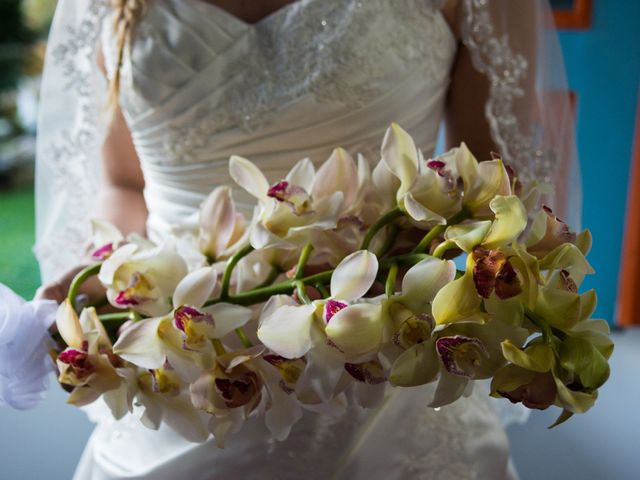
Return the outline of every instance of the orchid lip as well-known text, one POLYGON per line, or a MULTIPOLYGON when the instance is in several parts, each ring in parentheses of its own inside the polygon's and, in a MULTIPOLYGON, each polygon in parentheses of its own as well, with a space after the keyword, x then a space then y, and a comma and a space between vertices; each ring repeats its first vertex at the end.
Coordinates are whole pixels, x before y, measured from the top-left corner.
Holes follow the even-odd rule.
POLYGON ((440 176, 444 176, 446 174, 442 171, 446 165, 444 161, 438 160, 432 160, 434 159, 427 161, 426 166, 432 170, 436 171, 440 176))
POLYGON ((288 181, 283 180, 273 185, 268 189, 267 194, 268 197, 274 198, 279 201, 285 201, 285 194, 289 185, 288 181))
POLYGON ((229 408, 236 408, 247 404, 259 393, 258 378, 256 374, 252 372, 248 372, 240 378, 233 379, 217 378, 214 381, 216 389, 229 408))
POLYGON ((89 357, 86 351, 70 348, 69 348, 58 354, 58 360, 62 363, 69 365, 73 370, 75 374, 79 379, 87 376, 95 371, 94 365, 90 362, 89 357))
POLYGON ((329 299, 325 305, 324 310, 324 318, 326 323, 328 324, 333 316, 343 309, 349 306, 347 303, 337 300, 329 299))
POLYGON ((110 242, 96 249, 91 255, 93 259, 100 260, 105 260, 113 253, 114 249, 114 243, 110 242))
MULTIPOLYGON (((446 370, 451 374, 468 378, 473 378, 473 373, 467 371, 461 367, 456 356, 461 354, 470 353, 472 349, 488 358, 488 353, 485 347, 479 339, 475 338, 467 337, 460 335, 449 337, 441 337, 436 342, 436 350, 441 359, 446 370)), ((475 366, 479 360, 473 358, 471 363, 475 366)))
POLYGON ((141 290, 151 290, 151 286, 146 278, 141 273, 137 272, 132 275, 132 276, 128 287, 118 293, 114 301, 117 305, 124 306, 136 306, 150 299, 140 294, 141 290))
POLYGON ((375 361, 360 363, 362 364, 345 363, 344 368, 353 378, 360 382, 373 385, 384 383, 387 379, 383 369, 379 362, 375 361))
POLYGON ((130 293, 125 290, 119 292, 115 299, 115 303, 122 306, 134 306, 140 304, 140 300, 134 296, 130 295, 130 293))
POLYGON ((186 325, 187 322, 205 322, 211 325, 214 325, 214 321, 212 316, 193 307, 183 305, 176 309, 174 315, 174 324, 179 331, 186 332, 186 325))

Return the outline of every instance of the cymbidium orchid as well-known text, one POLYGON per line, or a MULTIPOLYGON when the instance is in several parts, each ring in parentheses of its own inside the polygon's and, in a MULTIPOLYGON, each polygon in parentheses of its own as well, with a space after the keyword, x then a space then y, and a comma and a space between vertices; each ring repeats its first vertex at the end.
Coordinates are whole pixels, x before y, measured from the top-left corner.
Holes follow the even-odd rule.
POLYGON ((144 319, 134 323, 123 331, 114 347, 118 355, 136 365, 149 369, 161 368, 167 361, 187 379, 192 380, 197 368, 207 368, 212 365, 215 354, 211 341, 222 339, 236 329, 245 325, 252 318, 252 311, 244 307, 221 302, 204 307, 205 302, 210 298, 218 283, 218 277, 213 267, 203 267, 185 276, 177 286, 172 298, 173 310, 168 314, 154 318, 144 319))
POLYGON ((70 293, 76 294, 81 281, 98 270, 110 303, 124 311, 100 316, 90 307, 78 315, 68 300, 58 312, 58 329, 67 347, 56 356, 62 382, 74 387, 70 402, 83 405, 102 395, 120 417, 135 404, 143 407, 142 423, 156 429, 163 421, 191 441, 203 441, 213 432, 220 447, 252 415, 263 416, 273 437, 284 440, 304 409, 322 414, 344 412, 349 403, 372 409, 382 402, 387 388, 437 384, 428 405, 439 408, 469 393, 476 380, 492 379, 492 394, 539 410, 554 405, 564 409, 556 424, 590 408, 609 373, 608 359, 613 349, 606 322, 590 320, 596 304, 595 291, 579 292, 584 277, 594 271, 586 259, 591 243, 589 232, 575 234, 547 208, 535 213, 534 203, 545 187, 524 185, 499 159, 479 163, 464 144, 432 159, 425 159, 407 132, 394 123, 386 132, 378 165, 372 171, 362 155, 356 160, 339 148, 317 170, 308 158, 297 163, 285 177, 271 184, 255 164, 238 156, 230 158, 230 172, 234 181, 258 200, 249 226, 236 210, 228 187, 217 187, 202 204, 198 237, 192 230, 189 249, 176 251, 171 237, 159 247, 139 237, 124 237, 111 225, 94 221, 95 264, 79 274, 70 293), (463 254, 460 270, 450 259, 463 254))
POLYGON ((127 243, 133 243, 138 245, 140 249, 149 249, 154 247, 154 244, 135 233, 129 234, 126 238, 117 227, 107 221, 98 219, 91 219, 91 226, 92 233, 91 238, 92 247, 91 254, 92 260, 103 261, 110 257, 115 250, 127 243))
POLYGON ((79 318, 68 299, 57 308, 56 323, 59 333, 67 345, 66 349, 59 353, 57 360, 60 383, 74 387, 67 402, 79 406, 87 405, 102 396, 116 418, 120 418, 132 408, 126 382, 126 367, 120 358, 113 352, 111 342, 94 308, 84 309, 79 318))
POLYGON ((212 191, 202 205, 200 210, 198 243, 200 251, 208 258, 214 261, 228 258, 247 242, 248 228, 247 221, 242 213, 237 212, 231 194, 231 189, 227 186, 220 186, 212 191))
POLYGON ((129 308, 144 315, 155 316, 166 314, 171 310, 170 298, 178 283, 187 273, 187 265, 183 258, 175 252, 171 244, 167 242, 152 249, 143 249, 135 243, 126 244, 114 251, 102 265, 98 277, 100 281, 107 289, 107 296, 111 304, 118 308, 125 309, 129 308))
POLYGON ((233 156, 230 160, 230 173, 235 182, 258 200, 259 204, 256 210, 251 228, 250 241, 253 248, 262 248, 272 245, 299 241, 301 236, 306 241, 305 235, 315 230, 333 229, 337 224, 344 197, 341 191, 335 190, 330 194, 321 189, 316 199, 314 195, 313 187, 316 174, 314 166, 309 159, 304 159, 297 163, 285 178, 271 185, 259 169, 252 163, 244 158, 233 156))
POLYGON ((471 215, 488 213, 489 204, 496 195, 511 195, 509 176, 501 160, 493 160, 479 163, 464 144, 435 159, 425 160, 408 133, 394 123, 386 132, 382 148, 382 159, 387 167, 401 182, 396 194, 398 204, 413 220, 430 224, 445 224, 447 219, 457 214, 463 209, 471 215))

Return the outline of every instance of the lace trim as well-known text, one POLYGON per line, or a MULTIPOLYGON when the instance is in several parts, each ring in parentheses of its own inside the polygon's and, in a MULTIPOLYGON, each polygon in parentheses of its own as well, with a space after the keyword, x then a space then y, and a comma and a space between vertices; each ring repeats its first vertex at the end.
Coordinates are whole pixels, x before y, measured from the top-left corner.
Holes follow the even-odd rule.
POLYGON ((278 112, 307 95, 311 95, 318 103, 339 103, 348 108, 359 108, 376 99, 388 89, 388 82, 384 81, 383 57, 393 55, 410 74, 433 78, 450 59, 445 53, 449 32, 442 31, 448 27, 434 19, 443 0, 405 0, 404 5, 380 0, 331 2, 315 1, 296 5, 289 16, 280 15, 258 25, 253 31, 248 55, 231 66, 227 76, 242 78, 221 102, 202 102, 186 127, 173 126, 164 143, 165 153, 157 158, 167 158, 169 163, 194 161, 198 152, 211 147, 208 142, 211 135, 232 128, 239 128, 248 134, 268 126, 278 112), (392 34, 375 34, 376 20, 403 26, 393 30, 392 34))
MULTIPOLYGON (((55 136, 42 133, 49 141, 38 149, 38 167, 47 169, 52 175, 44 181, 53 185, 47 187, 65 200, 56 199, 59 209, 50 213, 57 215, 55 231, 46 238, 39 238, 34 251, 46 277, 58 276, 73 266, 70 262, 80 259, 82 250, 89 236, 89 217, 92 200, 98 187, 98 175, 95 169, 97 160, 91 157, 100 150, 100 134, 101 116, 105 114, 98 103, 105 90, 96 91, 96 56, 101 20, 110 8, 110 0, 98 0, 90 2, 81 20, 75 25, 66 25, 59 41, 49 47, 48 69, 55 70, 63 95, 72 97, 75 105, 66 105, 76 116, 66 117, 60 112, 60 121, 68 121, 69 127, 58 131, 55 136)), ((55 102, 62 99, 46 99, 55 102)), ((46 205, 50 210, 54 210, 52 206, 46 205)))
POLYGON ((511 48, 508 34, 499 34, 496 30, 489 9, 489 0, 464 0, 465 14, 462 31, 464 41, 471 53, 474 66, 486 75, 490 83, 490 94, 485 109, 491 128, 493 139, 499 147, 504 159, 517 169, 519 175, 528 181, 534 179, 551 182, 558 164, 555 151, 541 148, 541 126, 531 124, 532 134, 525 133, 514 104, 516 100, 532 94, 523 86, 531 67, 525 56, 511 48))

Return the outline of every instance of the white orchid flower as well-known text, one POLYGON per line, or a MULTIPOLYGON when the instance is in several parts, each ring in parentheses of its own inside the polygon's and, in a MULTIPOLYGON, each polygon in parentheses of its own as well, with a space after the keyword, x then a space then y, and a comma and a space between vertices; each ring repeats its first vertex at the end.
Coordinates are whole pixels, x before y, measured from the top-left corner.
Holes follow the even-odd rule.
POLYGON ((186 378, 192 378, 194 369, 187 368, 190 363, 206 368, 212 361, 214 354, 211 340, 223 338, 235 330, 245 325, 252 318, 252 311, 247 308, 222 302, 207 306, 203 306, 212 295, 218 284, 218 275, 212 267, 203 267, 185 276, 175 289, 172 299, 173 309, 169 315, 138 321, 124 330, 113 349, 124 359, 142 368, 153 369, 161 368, 166 360, 186 378))
POLYGON ((114 251, 126 243, 132 243, 136 244, 142 249, 154 248, 154 244, 137 234, 132 233, 125 237, 116 226, 107 221, 98 219, 91 219, 91 241, 93 248, 91 255, 94 260, 103 261, 110 257, 114 251))
POLYGON ((168 313, 171 309, 169 301, 178 283, 187 273, 187 265, 183 258, 175 252, 173 245, 167 242, 160 246, 150 249, 143 249, 135 243, 126 244, 114 251, 102 265, 98 277, 101 282, 107 289, 107 297, 113 306, 123 309, 129 308, 145 315, 156 316, 168 313))
POLYGON ((264 351, 264 346, 255 346, 250 348, 224 354, 217 357, 213 368, 201 374, 199 378, 190 386, 191 402, 198 409, 210 414, 209 428, 214 435, 218 446, 223 447, 227 435, 238 430, 244 421, 258 406, 262 400, 264 385, 263 377, 259 371, 258 358, 264 351))
POLYGON ((304 159, 297 163, 284 179, 271 186, 261 171, 252 163, 244 158, 233 156, 230 160, 230 173, 235 182, 259 201, 252 225, 250 240, 252 246, 260 248, 281 243, 287 240, 292 241, 301 236, 304 237, 311 230, 321 230, 335 228, 343 202, 343 192, 335 191, 327 196, 323 196, 326 192, 320 186, 318 192, 319 198, 313 198, 312 189, 316 174, 314 166, 309 159, 304 159))
POLYGON ((207 257, 215 260, 228 258, 236 252, 248 239, 248 227, 247 222, 243 214, 236 211, 235 205, 231 196, 231 189, 227 186, 220 186, 212 191, 202 205, 200 210, 198 243, 200 251, 207 257))
POLYGON ((488 249, 494 249, 508 245, 517 239, 527 226, 527 212, 519 198, 513 195, 508 196, 496 195, 489 203, 489 207, 493 213, 495 220, 483 220, 466 222, 448 227, 445 233, 445 239, 453 242, 465 252, 470 253, 477 247, 488 249))
POLYGON ((398 205, 416 221, 427 225, 446 224, 446 219, 456 214, 463 208, 471 214, 487 214, 489 204, 496 195, 511 195, 509 176, 501 160, 495 160, 478 163, 464 143, 435 159, 425 161, 410 135, 396 124, 392 124, 385 134, 382 149, 382 159, 387 167, 400 181, 396 196, 398 205))
POLYGON ((68 299, 59 306, 56 317, 58 331, 68 347, 57 356, 60 383, 74 387, 67 402, 79 406, 87 405, 102 396, 116 418, 121 418, 128 411, 132 409, 131 398, 126 380, 127 370, 120 359, 113 352, 111 342, 94 308, 83 309, 79 318, 68 299))

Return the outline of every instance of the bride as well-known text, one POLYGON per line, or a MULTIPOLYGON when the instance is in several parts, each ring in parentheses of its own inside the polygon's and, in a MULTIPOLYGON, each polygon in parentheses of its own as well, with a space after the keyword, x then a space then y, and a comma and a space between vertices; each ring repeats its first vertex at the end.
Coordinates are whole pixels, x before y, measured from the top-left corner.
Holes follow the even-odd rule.
MULTIPOLYGON (((197 228, 197 208, 215 185, 230 183, 226 163, 232 153, 252 159, 274 181, 281 179, 294 162, 307 155, 316 163, 325 160, 337 145, 377 161, 380 138, 393 120, 409 132, 426 156, 434 153, 441 121, 446 123, 446 142, 453 146, 464 140, 481 159, 499 153, 521 176, 557 184, 555 205, 570 206, 577 217, 570 115, 563 89, 562 63, 545 2, 529 0, 265 0, 254 2, 222 0, 60 0, 51 35, 43 84, 37 167, 37 252, 45 284, 38 296, 61 301, 77 268, 87 238, 88 216, 106 218, 125 232, 137 232, 157 241, 168 234, 197 228)), ((426 408, 428 387, 395 391, 376 411, 350 411, 341 417, 306 414, 283 443, 272 439, 258 421, 252 421, 220 451, 213 441, 190 443, 165 424, 157 431, 146 429, 133 414, 117 422, 97 414, 98 423, 78 467, 75 479, 202 479, 393 478, 486 479, 517 478, 509 458, 507 438, 488 396, 479 392, 439 410, 426 408)), ((250 200, 236 191, 238 204, 249 208, 250 200)))

